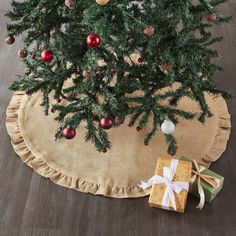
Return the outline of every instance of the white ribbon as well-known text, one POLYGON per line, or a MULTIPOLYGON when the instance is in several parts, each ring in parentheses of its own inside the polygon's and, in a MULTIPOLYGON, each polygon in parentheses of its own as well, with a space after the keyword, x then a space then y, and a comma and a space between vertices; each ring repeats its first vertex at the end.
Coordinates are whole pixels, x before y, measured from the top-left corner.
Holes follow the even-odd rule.
POLYGON ((163 170, 163 176, 156 175, 151 178, 146 182, 141 181, 141 184, 138 186, 142 188, 142 189, 146 189, 150 187, 155 184, 165 184, 166 186, 166 190, 163 197, 162 204, 162 208, 165 209, 169 209, 169 207, 168 207, 171 201, 173 207, 176 212, 177 210, 176 203, 174 193, 175 192, 178 194, 184 189, 188 191, 189 187, 189 183, 187 182, 177 182, 173 181, 174 176, 179 162, 179 160, 172 159, 170 167, 164 167, 163 170))

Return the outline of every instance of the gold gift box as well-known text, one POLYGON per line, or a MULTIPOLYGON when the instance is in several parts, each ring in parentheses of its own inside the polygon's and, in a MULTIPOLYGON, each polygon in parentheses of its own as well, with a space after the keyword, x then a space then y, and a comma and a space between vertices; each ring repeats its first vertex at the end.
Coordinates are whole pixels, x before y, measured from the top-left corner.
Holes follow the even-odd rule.
MULTIPOLYGON (((152 187, 149 199, 149 204, 151 207, 168 209, 175 211, 171 203, 171 201, 169 205, 170 206, 164 206, 162 205, 163 197, 167 187, 166 184, 154 184, 152 187)), ((190 182, 192 169, 192 164, 186 161, 184 161, 180 160, 177 167, 176 172, 173 178, 173 181, 180 182, 190 182)), ((183 213, 185 209, 187 199, 188 191, 183 189, 178 195, 176 192, 174 192, 176 204, 177 212, 179 212, 183 213)), ((172 159, 167 157, 160 157, 162 158, 158 158, 157 165, 155 173, 155 175, 163 176, 163 167, 170 167, 172 159)))

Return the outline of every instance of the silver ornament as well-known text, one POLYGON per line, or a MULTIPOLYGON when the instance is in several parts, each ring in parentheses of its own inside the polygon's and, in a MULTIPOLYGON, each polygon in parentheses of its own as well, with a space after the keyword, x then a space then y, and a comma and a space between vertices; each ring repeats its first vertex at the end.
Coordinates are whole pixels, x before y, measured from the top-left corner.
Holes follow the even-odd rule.
POLYGON ((162 123, 161 128, 162 132, 167 135, 169 135, 173 133, 174 133, 175 129, 175 125, 172 121, 168 120, 166 120, 162 123))

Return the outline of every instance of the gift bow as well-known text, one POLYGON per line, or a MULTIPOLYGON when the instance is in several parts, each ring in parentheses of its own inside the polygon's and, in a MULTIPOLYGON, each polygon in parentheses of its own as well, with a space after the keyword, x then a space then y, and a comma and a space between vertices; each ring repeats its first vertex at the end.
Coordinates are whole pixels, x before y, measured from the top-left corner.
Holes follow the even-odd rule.
POLYGON ((201 185, 201 179, 205 181, 207 183, 214 188, 216 188, 219 186, 220 182, 220 181, 218 178, 211 176, 203 174, 202 173, 206 168, 200 165, 194 160, 193 162, 196 170, 192 170, 192 171, 194 174, 191 179, 191 183, 194 183, 197 178, 196 184, 197 182, 197 186, 198 192, 200 196, 200 201, 196 208, 202 209, 204 207, 205 201, 205 194, 203 189, 201 185))
POLYGON ((173 181, 173 180, 179 161, 177 160, 172 159, 170 167, 164 167, 163 170, 163 176, 156 175, 151 178, 146 182, 141 181, 141 184, 138 186, 142 188, 142 189, 146 189, 156 184, 164 184, 166 185, 166 189, 163 197, 162 204, 162 208, 165 209, 169 209, 168 207, 171 201, 173 207, 176 212, 177 210, 176 203, 174 193, 175 192, 178 194, 184 189, 188 191, 189 187, 189 183, 187 182, 179 182, 173 181))

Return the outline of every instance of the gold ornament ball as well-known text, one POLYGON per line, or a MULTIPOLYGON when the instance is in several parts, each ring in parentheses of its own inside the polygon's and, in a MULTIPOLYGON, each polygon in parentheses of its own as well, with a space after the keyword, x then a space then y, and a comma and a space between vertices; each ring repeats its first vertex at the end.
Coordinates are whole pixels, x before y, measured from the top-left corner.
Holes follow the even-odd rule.
POLYGON ((9 36, 5 38, 5 42, 9 45, 10 45, 14 44, 15 40, 16 39, 12 36, 9 36))
POLYGON ((206 19, 208 22, 215 23, 217 19, 217 15, 214 13, 210 13, 212 14, 208 14, 206 17, 206 19))
POLYGON ((26 58, 27 56, 27 52, 23 50, 19 50, 18 53, 19 58, 26 58))
POLYGON ((103 5, 101 6, 108 4, 109 0, 96 0, 96 3, 99 5, 103 5))
POLYGON ((148 36, 153 36, 155 32, 155 28, 153 26, 149 26, 145 28, 143 33, 148 36))

